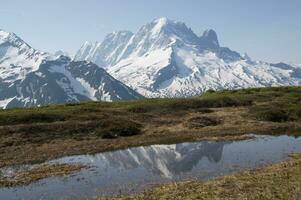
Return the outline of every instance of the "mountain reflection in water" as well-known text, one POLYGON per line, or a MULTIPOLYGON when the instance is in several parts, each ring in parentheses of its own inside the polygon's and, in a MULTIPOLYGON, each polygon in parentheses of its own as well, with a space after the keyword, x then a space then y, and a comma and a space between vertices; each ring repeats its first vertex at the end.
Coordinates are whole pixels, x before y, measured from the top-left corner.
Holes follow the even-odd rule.
MULTIPOLYGON (((224 141, 206 141, 168 145, 154 145, 102 153, 94 155, 86 155, 72 156, 50 161, 50 163, 80 163, 88 165, 93 167, 81 171, 67 177, 51 177, 23 187, 4 188, 0 188, 0 199, 91 199, 95 196, 109 196, 121 194, 128 194, 138 192, 146 188, 150 185, 182 180, 189 179, 207 180, 211 178, 258 167, 263 165, 282 161, 287 158, 290 153, 301 152, 301 137, 297 138, 286 136, 258 136, 257 138, 241 141, 226 142, 224 141)), ((23 168, 19 166, 6 170, 2 170, 2 174, 23 168)))
POLYGON ((110 169, 115 168, 121 170, 121 171, 134 169, 137 168, 143 168, 151 171, 155 174, 166 177, 171 178, 175 175, 190 171, 191 171, 193 167, 197 165, 200 160, 205 157, 211 162, 219 162, 221 159, 224 145, 230 142, 206 142, 194 143, 195 144, 188 143, 172 145, 155 145, 147 147, 141 147, 118 151, 100 154, 93 157, 91 157, 89 161, 83 161, 89 163, 93 163, 94 165, 101 166, 102 171, 106 171, 110 169))

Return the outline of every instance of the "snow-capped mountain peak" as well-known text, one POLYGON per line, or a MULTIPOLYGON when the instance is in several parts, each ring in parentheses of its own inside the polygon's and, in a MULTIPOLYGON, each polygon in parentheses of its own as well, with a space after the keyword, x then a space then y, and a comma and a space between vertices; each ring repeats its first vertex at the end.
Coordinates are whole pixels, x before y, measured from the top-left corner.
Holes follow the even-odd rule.
POLYGON ((115 31, 106 35, 104 41, 108 40, 112 40, 114 41, 118 40, 118 38, 126 37, 130 37, 134 34, 132 32, 125 30, 121 30, 123 31, 115 31))
POLYGON ((167 19, 168 18, 162 17, 164 18, 159 18, 154 20, 152 23, 153 25, 154 23, 154 30, 153 34, 157 34, 160 33, 160 32, 164 26, 165 27, 168 23, 170 23, 172 22, 167 19))
POLYGON ((142 27, 148 29, 152 35, 159 35, 163 31, 167 31, 171 29, 176 26, 178 26, 185 25, 185 24, 178 22, 170 20, 165 17, 164 17, 153 20, 150 24, 145 25, 145 27, 142 27))
POLYGON ((31 47, 20 38, 14 34, 0 30, 0 108, 23 107, 41 106, 56 103, 77 102, 91 100, 99 100, 108 101, 143 98, 142 96, 108 74, 105 70, 90 62, 84 61, 73 61, 68 57, 61 54, 65 54, 61 52, 55 55, 44 53, 31 47))
MULTIPOLYGON (((197 35, 194 34, 192 30, 187 27, 185 23, 176 21, 170 20, 164 17, 163 18, 159 18, 154 20, 154 21, 149 24, 147 24, 140 29, 143 34, 147 35, 149 34, 155 37, 163 37, 159 39, 170 39, 173 43, 173 40, 178 40, 184 42, 195 43, 198 39, 197 35)), ((137 34, 138 36, 140 31, 139 30, 137 34)))
POLYGON ((25 50, 24 48, 30 49, 32 49, 32 47, 15 34, 11 32, 3 31, 5 30, 0 29, 0 45, 13 46, 17 48, 23 48, 25 50))
POLYGON ((1 29, 0 30, 0 42, 2 43, 5 39, 9 37, 10 33, 5 31, 1 29))
POLYGON ((117 31, 107 35, 104 39, 102 43, 96 42, 93 43, 88 41, 84 43, 80 49, 76 54, 74 58, 75 61, 86 60, 91 61, 103 68, 107 68, 107 66, 115 64, 117 62, 118 56, 124 48, 130 39, 132 37, 133 33, 129 31, 117 31))
POLYGON ((0 29, 0 43, 9 42, 13 42, 18 41, 24 43, 26 43, 23 40, 13 33, 12 32, 8 32, 4 30, 0 29))
POLYGON ((161 17, 161 18, 154 19, 151 23, 149 23, 142 27, 151 27, 152 33, 155 34, 159 34, 160 32, 165 30, 166 32, 169 28, 170 31, 172 29, 177 32, 176 28, 177 29, 188 29, 188 28, 185 23, 177 21, 171 20, 165 17, 161 17))
POLYGON ((212 49, 216 49, 220 47, 218 39, 217 34, 213 29, 206 29, 208 30, 204 31, 203 35, 200 37, 201 41, 200 40, 201 46, 203 46, 205 48, 212 49))
POLYGON ((152 22, 145 25, 140 28, 137 33, 135 33, 119 56, 118 61, 132 57, 136 57, 145 56, 150 54, 150 52, 158 50, 163 49, 167 50, 173 46, 185 44, 198 45, 199 39, 197 35, 183 23, 170 20, 166 18, 160 18, 152 21, 152 22))
POLYGON ((59 50, 55 52, 54 55, 55 56, 57 57, 60 56, 73 57, 71 56, 70 55, 68 52, 60 50, 59 50))
MULTIPOLYGON (((201 37, 198 36, 182 22, 173 21, 166 18, 158 18, 144 25, 134 34, 124 42, 117 51, 106 51, 106 55, 114 55, 114 62, 102 62, 94 59, 88 59, 107 69, 109 73, 119 80, 125 83, 143 95, 149 97, 184 97, 198 95, 209 89, 214 89, 216 90, 224 88, 232 89, 236 88, 255 87, 283 85, 296 85, 301 84, 301 74, 296 67, 292 66, 284 68, 283 65, 275 65, 264 62, 254 61, 249 56, 242 56, 237 52, 233 51, 229 48, 220 46, 217 34, 214 30, 210 29, 206 30, 201 37)), ((111 39, 101 43, 102 48, 111 44, 117 46, 111 39)), ((93 58, 103 54, 96 51, 92 52, 93 58)), ((78 60, 84 59, 85 57, 78 56, 78 60)))
POLYGON ((0 33, 0 79, 4 79, 8 82, 12 82, 18 79, 21 79, 29 73, 36 70, 41 63, 43 59, 51 56, 43 52, 38 51, 34 49, 15 34, 1 30, 0 33))

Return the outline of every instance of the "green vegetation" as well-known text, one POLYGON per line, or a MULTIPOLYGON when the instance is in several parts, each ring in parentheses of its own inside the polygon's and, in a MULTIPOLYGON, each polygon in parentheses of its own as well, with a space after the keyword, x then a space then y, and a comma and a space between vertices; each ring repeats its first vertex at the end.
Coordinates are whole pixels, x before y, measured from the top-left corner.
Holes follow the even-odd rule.
POLYGON ((0 125, 11 125, 33 123, 44 122, 48 122, 63 121, 65 120, 64 116, 54 113, 45 112, 41 112, 36 110, 31 110, 27 112, 20 112, 20 110, 14 110, 16 111, 11 110, 11 112, 5 113, 2 112, 0 116, 0 125))
POLYGON ((145 145, 157 143, 171 143, 185 141, 191 141, 203 139, 237 139, 248 133, 254 133, 277 134, 292 133, 288 128, 294 128, 294 135, 300 135, 301 122, 301 87, 281 87, 277 88, 258 88, 252 89, 216 91, 211 90, 199 97, 183 99, 146 99, 134 101, 106 102, 88 102, 77 104, 56 105, 37 108, 0 110, 0 167, 12 164, 38 162, 62 156, 87 153, 94 153, 133 146, 145 145))
POLYGON ((186 126, 190 128, 202 128, 208 126, 215 126, 221 123, 221 121, 216 118, 203 116, 197 116, 199 117, 195 117, 188 119, 190 120, 187 120, 186 126))
POLYGON ((108 112, 112 111, 112 114, 121 115, 128 115, 127 111, 134 113, 154 113, 158 114, 173 113, 181 111, 200 109, 239 106, 248 106, 256 102, 255 106, 251 107, 250 111, 261 120, 265 120, 265 115, 269 121, 269 112, 279 115, 284 114, 285 116, 279 121, 298 120, 301 118, 301 87, 276 87, 274 88, 260 88, 236 90, 227 90, 216 92, 210 90, 199 98, 177 99, 148 99, 135 101, 119 102, 114 102, 110 103, 104 102, 90 102, 78 104, 72 104, 49 106, 40 108, 22 109, 12 109, 0 111, 0 125, 9 125, 63 121, 82 120, 101 120, 111 116, 108 112))
POLYGON ((215 95, 209 96, 205 93, 204 97, 198 98, 176 99, 148 99, 132 101, 124 101, 108 103, 109 102, 90 102, 84 103, 49 106, 40 108, 20 109, 11 109, 0 111, 0 125, 10 125, 34 123, 41 123, 61 121, 84 120, 99 120, 108 119, 114 115, 118 115, 125 116, 131 113, 145 113, 164 114, 173 113, 198 109, 206 111, 206 108, 214 108, 238 106, 244 106, 251 105, 252 101, 246 98, 236 98, 236 96, 225 95, 221 93, 217 95, 219 93, 214 93, 215 95))
POLYGON ((252 200, 267 200, 271 199, 286 200, 299 200, 301 195, 301 154, 295 155, 289 161, 252 171, 243 172, 235 175, 222 177, 204 183, 196 181, 183 182, 179 183, 168 184, 151 189, 140 194, 113 198, 115 200, 174 200, 208 199, 225 200, 239 199, 252 200))
POLYGON ((279 122, 294 121, 301 121, 301 87, 275 87, 273 88, 260 88, 237 90, 227 90, 219 92, 211 92, 204 94, 201 98, 227 97, 240 100, 242 99, 253 102, 253 103, 249 110, 249 113, 258 120, 265 121, 279 122))
POLYGON ((116 118, 114 121, 106 119, 102 120, 99 125, 100 128, 96 129, 96 134, 102 137, 103 138, 116 138, 122 136, 133 136, 138 134, 141 133, 141 124, 128 120, 127 120, 120 118, 116 118))

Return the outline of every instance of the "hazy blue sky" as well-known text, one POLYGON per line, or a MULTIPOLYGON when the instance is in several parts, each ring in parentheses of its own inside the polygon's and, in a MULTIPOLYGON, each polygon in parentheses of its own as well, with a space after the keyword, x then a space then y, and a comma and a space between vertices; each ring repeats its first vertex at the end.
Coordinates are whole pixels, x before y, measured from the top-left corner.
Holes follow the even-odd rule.
POLYGON ((73 53, 87 40, 94 41, 101 41, 106 34, 116 30, 130 30, 135 32, 142 25, 156 18, 164 16, 177 21, 183 21, 199 35, 207 28, 213 28, 218 34, 220 43, 242 53, 246 52, 253 58, 272 62, 285 61, 301 62, 301 0, 178 0, 0 0, 0 28, 17 34, 34 47, 41 50, 53 52, 60 49, 73 53))

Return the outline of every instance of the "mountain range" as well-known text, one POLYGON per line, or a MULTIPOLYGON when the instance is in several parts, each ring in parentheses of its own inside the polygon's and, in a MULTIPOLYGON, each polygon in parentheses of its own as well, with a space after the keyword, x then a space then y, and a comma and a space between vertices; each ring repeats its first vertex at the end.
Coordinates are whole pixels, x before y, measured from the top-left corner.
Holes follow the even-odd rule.
POLYGON ((111 76, 102 68, 91 62, 87 61, 74 61, 70 58, 62 55, 56 56, 36 50, 30 46, 20 38, 14 34, 0 30, 0 108, 25 107, 43 106, 44 105, 85 101, 94 100, 100 100, 107 101, 137 99, 144 97, 111 76))
POLYGON ((246 55, 242 55, 226 47, 220 46, 217 34, 214 30, 207 30, 200 36, 197 35, 183 23, 170 20, 166 18, 159 18, 141 27, 135 34, 128 31, 115 32, 105 37, 104 41, 95 43, 87 42, 79 49, 74 58, 76 60, 88 60, 94 62, 101 67, 107 70, 112 76, 121 81, 146 97, 185 97, 198 95, 209 89, 219 90, 224 88, 231 89, 253 87, 278 86, 289 85, 300 85, 301 81, 301 70, 300 66, 294 66, 283 63, 273 64, 261 61, 255 61, 246 55))
POLYGON ((59 51, 54 54, 46 53, 35 49, 13 33, 0 30, 0 108, 23 107, 31 107, 70 102, 92 101, 109 101, 138 99, 146 97, 152 98, 157 97, 187 97, 199 95, 209 89, 215 90, 273 86, 301 85, 301 65, 295 65, 283 63, 271 63, 260 61, 256 61, 247 56, 220 45, 217 34, 214 30, 206 30, 200 37, 196 34, 182 22, 173 21, 166 18, 158 18, 143 26, 135 33, 128 31, 118 31, 107 35, 102 42, 85 42, 71 59, 67 52, 59 51))

